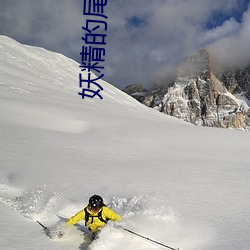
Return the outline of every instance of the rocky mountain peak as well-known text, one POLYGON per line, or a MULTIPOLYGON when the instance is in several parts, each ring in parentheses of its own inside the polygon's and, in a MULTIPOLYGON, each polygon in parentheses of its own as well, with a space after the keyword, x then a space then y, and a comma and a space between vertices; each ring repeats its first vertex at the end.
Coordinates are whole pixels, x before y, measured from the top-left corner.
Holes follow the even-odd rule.
POLYGON ((201 75, 206 73, 206 72, 210 70, 210 65, 209 54, 207 50, 206 49, 202 49, 190 57, 189 57, 178 67, 177 72, 177 77, 193 77, 197 75, 201 75))
POLYGON ((237 98, 233 94, 237 92, 248 93, 246 89, 250 84, 250 77, 249 71, 244 70, 239 72, 229 72, 221 74, 215 74, 212 68, 209 51, 204 48, 193 55, 189 57, 178 67, 176 79, 171 86, 154 87, 148 91, 141 91, 139 97, 133 93, 129 93, 139 101, 150 107, 154 108, 168 115, 174 116, 197 125, 216 127, 244 129, 250 128, 250 109, 245 101, 237 98))

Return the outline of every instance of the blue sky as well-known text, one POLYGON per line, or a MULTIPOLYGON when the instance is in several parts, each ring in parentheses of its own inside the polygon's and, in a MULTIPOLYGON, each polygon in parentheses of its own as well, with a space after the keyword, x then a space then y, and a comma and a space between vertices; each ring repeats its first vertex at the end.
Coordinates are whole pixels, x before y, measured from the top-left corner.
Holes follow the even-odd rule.
POLYGON ((209 29, 215 28, 218 26, 222 26, 225 21, 233 17, 237 22, 241 23, 242 21, 243 16, 244 12, 246 12, 248 8, 249 0, 239 0, 237 4, 236 8, 234 8, 228 13, 224 13, 223 10, 218 10, 214 11, 211 15, 211 17, 208 21, 206 25, 206 28, 209 29))
MULTIPOLYGON (((149 0, 109 0, 104 10, 108 24, 105 60, 104 78, 112 84, 120 88, 132 83, 141 83, 148 87, 157 82, 167 80, 173 69, 185 58, 202 48, 210 48, 217 60, 224 64, 245 64, 250 63, 249 57, 250 45, 250 19, 249 0, 149 0)), ((83 14, 83 1, 77 0, 45 0, 41 1, 25 0, 0 0, 0 33, 11 37, 20 42, 43 47, 47 49, 62 53, 80 62, 81 47, 84 45, 82 39, 82 28, 86 22, 86 18, 83 14)))

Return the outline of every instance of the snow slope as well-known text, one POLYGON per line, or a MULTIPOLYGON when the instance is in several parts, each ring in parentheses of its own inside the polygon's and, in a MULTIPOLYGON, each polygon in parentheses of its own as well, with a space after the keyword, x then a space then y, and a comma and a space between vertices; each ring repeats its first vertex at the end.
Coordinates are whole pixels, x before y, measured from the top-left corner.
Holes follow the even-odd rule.
POLYGON ((186 250, 209 250, 216 249, 225 250, 250 250, 250 200, 250 182, 249 149, 250 136, 248 132, 197 127, 160 113, 144 106, 106 82, 100 80, 99 84, 105 89, 102 93, 104 99, 80 99, 78 83, 79 64, 61 55, 39 48, 22 45, 7 37, 0 35, 0 198, 1 224, 0 249, 47 249, 134 250, 141 249, 146 250, 163 249, 157 245, 109 225, 102 232, 99 238, 92 245, 84 233, 84 224, 70 228, 63 239, 49 239, 35 220, 39 220, 53 229, 59 219, 57 215, 68 218, 84 207, 87 203, 89 196, 96 193, 102 195, 107 205, 113 209, 123 217, 122 226, 172 247, 180 247, 186 250))

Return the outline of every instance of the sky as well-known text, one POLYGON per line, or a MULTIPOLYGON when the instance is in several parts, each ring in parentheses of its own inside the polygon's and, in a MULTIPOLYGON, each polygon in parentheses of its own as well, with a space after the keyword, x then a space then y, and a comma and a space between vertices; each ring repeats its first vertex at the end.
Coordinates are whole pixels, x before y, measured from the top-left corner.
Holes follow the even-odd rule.
MULTIPOLYGON (((202 48, 210 48, 217 61, 226 65, 245 65, 249 63, 250 39, 250 17, 249 0, 160 0, 109 0, 104 9, 104 13, 107 17, 107 24, 105 54, 102 72, 104 75, 103 79, 121 89, 132 83, 140 83, 149 88, 155 83, 167 80, 177 65, 184 59, 202 48)), ((87 16, 83 14, 83 0, 45 0, 41 1, 25 0, 0 0, 0 34, 13 38, 22 43, 39 46, 54 51, 62 53, 80 63, 81 58, 80 53, 85 43, 81 38, 84 34, 82 28, 86 23, 87 16)))

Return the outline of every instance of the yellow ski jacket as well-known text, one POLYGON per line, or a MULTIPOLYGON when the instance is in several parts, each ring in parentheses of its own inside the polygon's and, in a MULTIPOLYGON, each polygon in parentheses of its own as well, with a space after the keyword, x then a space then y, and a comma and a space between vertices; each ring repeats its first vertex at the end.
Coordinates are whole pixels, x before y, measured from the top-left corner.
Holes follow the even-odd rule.
MULTIPOLYGON (((88 221, 85 221, 86 224, 92 233, 95 233, 107 223, 103 222, 109 220, 121 222, 121 217, 112 210, 109 208, 105 206, 103 206, 99 211, 95 212, 91 211, 88 207, 85 208, 89 214, 89 216, 88 221), (100 213, 101 211, 101 217, 103 220, 105 221, 103 221, 98 218, 98 216, 100 213)), ((85 210, 83 209, 73 216, 67 221, 67 224, 69 224, 73 225, 82 220, 85 220, 85 210)))

